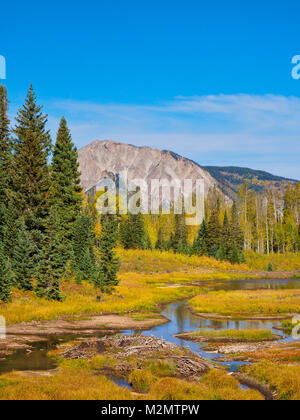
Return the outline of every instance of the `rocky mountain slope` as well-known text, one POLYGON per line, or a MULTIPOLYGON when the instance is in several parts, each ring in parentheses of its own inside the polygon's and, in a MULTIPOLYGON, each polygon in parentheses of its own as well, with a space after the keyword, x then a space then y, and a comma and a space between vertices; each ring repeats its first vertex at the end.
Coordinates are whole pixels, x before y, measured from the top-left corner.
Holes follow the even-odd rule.
POLYGON ((218 182, 204 169, 194 162, 172 152, 155 149, 148 147, 138 147, 131 145, 109 141, 101 141, 97 140, 79 150, 79 159, 81 175, 81 181, 83 188, 87 191, 96 185, 101 178, 111 177, 120 172, 126 170, 128 171, 128 181, 139 178, 146 180, 149 186, 151 179, 166 179, 170 181, 175 178, 182 180, 187 179, 204 179, 205 187, 206 192, 218 182))
POLYGON ((251 183, 253 188, 259 191, 271 187, 278 190, 283 190, 289 182, 293 184, 297 181, 272 175, 266 172, 254 170, 246 168, 232 167, 217 167, 211 166, 203 167, 192 161, 170 151, 156 149, 148 147, 137 147, 132 145, 106 140, 102 141, 96 140, 79 150, 79 159, 82 185, 85 191, 87 191, 94 187, 100 180, 106 177, 114 178, 116 174, 127 169, 128 173, 128 181, 139 178, 145 179, 149 186, 151 179, 167 179, 170 181, 175 178, 182 180, 187 179, 204 179, 206 193, 211 188, 215 185, 229 198, 234 199, 239 187, 248 179, 251 183))

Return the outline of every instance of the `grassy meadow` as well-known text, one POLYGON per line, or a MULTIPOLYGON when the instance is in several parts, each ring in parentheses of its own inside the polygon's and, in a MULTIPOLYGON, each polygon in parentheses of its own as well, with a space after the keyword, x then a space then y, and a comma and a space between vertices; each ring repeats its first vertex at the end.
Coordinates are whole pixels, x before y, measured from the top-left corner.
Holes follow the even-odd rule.
POLYGON ((247 374, 268 385, 277 393, 278 399, 283 400, 300 400, 300 366, 290 365, 291 366, 276 364, 269 361, 264 361, 253 365, 249 367, 244 368, 247 374))
POLYGON ((237 317, 256 316, 279 316, 300 313, 300 290, 263 290, 251 291, 246 290, 242 291, 223 291, 202 293, 193 298, 188 302, 194 311, 199 313, 214 314, 237 317))
MULTIPOLYGON (((70 318, 76 315, 90 315, 106 313, 122 314, 132 311, 148 312, 157 310, 159 304, 197 295, 189 303, 195 311, 206 313, 217 313, 225 315, 268 314, 277 314, 298 312, 300 307, 300 296, 297 291, 233 292, 207 292, 198 288, 196 282, 203 281, 211 282, 215 281, 220 282, 232 280, 243 280, 264 277, 264 275, 251 270, 246 264, 232 265, 228 262, 218 261, 213 258, 181 255, 170 252, 131 250, 117 249, 122 262, 119 278, 120 283, 111 294, 102 294, 100 303, 95 299, 100 293, 91 283, 84 281, 80 284, 76 284, 73 279, 63 279, 61 286, 64 301, 60 302, 39 298, 32 292, 25 292, 17 289, 13 290, 11 303, 6 304, 0 303, 1 314, 6 318, 7 324, 16 324, 24 322, 70 318), (168 284, 184 286, 168 288, 168 284)), ((264 257, 264 264, 269 261, 264 257)))
POLYGON ((97 372, 107 361, 97 357, 89 361, 81 360, 62 361, 57 373, 52 376, 35 376, 25 375, 15 372, 0 376, 0 400, 7 400, 115 400, 193 400, 262 400, 263 398, 259 392, 251 390, 242 390, 237 380, 227 375, 225 371, 213 369, 197 381, 188 381, 171 377, 160 376, 157 370, 154 375, 149 368, 134 370, 128 378, 132 384, 134 395, 130 390, 119 387, 113 382, 97 372))
POLYGON ((205 257, 191 257, 180 255, 176 255, 170 252, 128 250, 130 251, 118 250, 122 263, 122 267, 119 275, 120 283, 111 294, 102 294, 100 303, 95 298, 101 294, 91 283, 84 281, 80 284, 76 284, 73 279, 63 279, 61 286, 62 294, 64 298, 64 302, 51 301, 39 298, 32 292, 26 292, 14 289, 12 295, 12 302, 7 304, 0 304, 1 313, 6 319, 7 324, 16 324, 24 322, 47 320, 55 320, 61 318, 70 318, 76 315, 90 315, 106 313, 122 314, 132 311, 148 312, 157 310, 159 304, 193 296, 199 293, 199 287, 190 285, 199 281, 225 281, 235 279, 247 279, 256 277, 248 272, 244 265, 233 266, 227 262, 221 262, 205 257), (177 284, 185 287, 163 287, 169 284, 177 284))
MULTIPOLYGON (((261 256, 247 255, 248 265, 232 265, 227 262, 221 262, 212 258, 180 255, 171 252, 126 250, 117 249, 122 262, 119 275, 120 283, 111 294, 102 294, 90 283, 85 281, 78 285, 73 279, 63 279, 61 287, 64 298, 63 303, 39 298, 32 292, 25 292, 14 288, 11 303, 0 305, 1 315, 5 316, 8 325, 34 321, 68 319, 72 320, 92 315, 115 313, 121 315, 132 312, 131 316, 138 320, 146 319, 153 312, 160 313, 160 304, 186 298, 194 312, 237 317, 266 316, 276 316, 300 312, 300 290, 209 291, 209 285, 228 281, 263 278, 268 274, 262 272, 271 261, 278 270, 285 271, 287 277, 298 275, 294 272, 300 269, 299 256, 261 256), (205 286, 197 286, 198 281, 205 281, 205 286), (101 300, 95 298, 101 294, 101 300)), ((50 375, 28 374, 13 372, 0 376, 0 399, 17 400, 62 400, 70 399, 89 400, 133 399, 153 400, 263 400, 262 395, 258 391, 241 389, 237 380, 221 369, 212 369, 200 379, 196 381, 189 381, 177 377, 174 365, 161 361, 147 360, 141 367, 132 360, 133 369, 127 380, 131 383, 133 392, 125 388, 121 388, 101 374, 101 370, 104 366, 113 367, 115 363, 113 357, 98 356, 90 360, 59 360, 59 368, 50 375)), ((244 368, 246 374, 276 391, 279 399, 300 399, 300 361, 299 354, 300 350, 297 346, 291 350, 265 349, 248 355, 256 362, 251 366, 244 368)), ((202 336, 212 339, 236 340, 253 343, 272 339, 272 332, 259 330, 223 331, 200 330, 194 333, 195 337, 202 336)), ((283 325, 291 326, 291 322, 283 325)))
POLYGON ((218 330, 202 329, 191 333, 185 334, 184 333, 185 337, 189 337, 196 340, 200 337, 210 340, 215 340, 222 341, 231 340, 239 342, 257 342, 269 340, 273 340, 273 335, 271 331, 259 330, 230 330, 232 329, 224 330, 218 330))

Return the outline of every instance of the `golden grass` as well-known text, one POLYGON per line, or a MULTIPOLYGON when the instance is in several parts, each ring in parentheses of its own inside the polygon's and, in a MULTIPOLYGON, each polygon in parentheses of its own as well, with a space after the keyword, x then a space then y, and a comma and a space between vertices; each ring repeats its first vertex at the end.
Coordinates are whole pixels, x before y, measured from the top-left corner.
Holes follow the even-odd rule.
POLYGON ((0 314, 6 318, 7 324, 16 324, 22 322, 26 322, 44 320, 51 320, 78 315, 88 315, 106 313, 112 312, 122 314, 128 311, 150 311, 155 310, 157 304, 191 296, 196 293, 196 288, 190 286, 179 288, 158 288, 161 278, 158 278, 158 285, 151 277, 133 273, 127 273, 121 277, 121 282, 116 288, 113 294, 103 295, 101 302, 96 301, 97 294, 99 294, 91 284, 87 282, 77 285, 72 282, 63 282, 62 287, 62 292, 65 296, 64 302, 56 302, 38 298, 31 292, 22 292, 14 290, 11 304, 0 304, 0 314))
POLYGON ((118 254, 121 259, 121 272, 136 272, 148 274, 151 273, 161 273, 179 271, 203 270, 206 272, 213 269, 213 270, 226 271, 233 270, 246 271, 250 269, 246 264, 237 265, 233 265, 228 262, 221 261, 208 257, 191 256, 179 254, 175 254, 171 251, 145 250, 125 250, 120 248, 118 250, 118 254))
POLYGON ((265 361, 260 363, 244 368, 245 372, 249 375, 254 377, 260 381, 269 385, 273 389, 277 392, 279 399, 284 400, 300 400, 300 366, 292 366, 280 365, 272 363, 268 361, 265 361))
POLYGON ((246 254, 247 264, 251 270, 255 270, 266 271, 268 268, 268 264, 272 263, 274 271, 295 271, 300 270, 300 252, 296 253, 278 254, 265 255, 261 255, 252 251, 247 251, 246 254))
POLYGON ((203 313, 213 313, 223 315, 243 316, 250 315, 267 315, 265 316, 299 313, 300 311, 300 290, 260 290, 258 291, 234 291, 226 292, 224 291, 204 293, 197 296, 190 300, 189 303, 196 312, 203 313))
POLYGON ((243 354, 245 356, 255 360, 262 361, 262 360, 285 364, 286 363, 300 363, 300 343, 298 342, 288 344, 288 348, 274 347, 243 354))
POLYGON ((204 329, 197 331, 193 332, 190 336, 196 338, 200 336, 210 339, 224 339, 240 341, 255 342, 267 340, 271 340, 273 336, 272 331, 258 330, 230 330, 232 329, 224 330, 215 330, 204 329))
POLYGON ((240 389, 238 381, 219 370, 212 370, 198 382, 190 382, 172 377, 162 378, 156 377, 146 370, 135 370, 130 377, 134 385, 134 389, 140 392, 148 392, 138 396, 133 394, 127 389, 119 387, 102 375, 97 374, 95 368, 103 361, 93 361, 81 360, 74 360, 61 362, 59 370, 54 376, 25 376, 16 372, 0 376, 0 400, 120 400, 130 400, 134 399, 155 400, 263 400, 262 396, 256 391, 240 389))
POLYGON ((53 320, 61 318, 69 318, 79 315, 89 315, 114 312, 120 314, 130 311, 142 311, 146 312, 155 310, 158 304, 190 296, 197 293, 197 288, 188 285, 189 283, 196 282, 203 280, 218 280, 222 281, 245 278, 245 276, 237 273, 223 273, 219 272, 202 274, 178 272, 159 274, 138 274, 133 272, 131 273, 125 273, 120 275, 120 283, 116 288, 113 294, 107 294, 102 296, 101 302, 96 302, 96 297, 100 292, 96 290, 90 282, 84 282, 80 285, 76 284, 72 281, 62 281, 62 293, 65 297, 64 302, 56 302, 43 299, 37 298, 33 292, 24 292, 14 289, 12 296, 12 303, 8 304, 0 303, 0 314, 6 318, 7 324, 16 324, 24 322, 47 320, 53 320), (187 286, 180 288, 162 288, 161 286, 169 283, 174 283, 187 286))
POLYGON ((143 370, 137 369, 135 369, 130 373, 129 378, 129 383, 131 384, 134 391, 144 393, 149 392, 152 385, 156 382, 156 378, 155 377, 151 372, 143 370))
POLYGON ((0 399, 3 400, 106 400, 118 398, 120 400, 129 400, 134 398, 129 390, 119 387, 111 381, 101 375, 95 375, 89 368, 85 361, 80 360, 75 362, 73 361, 64 362, 60 370, 56 375, 49 377, 23 376, 17 373, 12 373, 0 376, 0 399))
POLYGON ((133 250, 118 249, 118 253, 122 260, 122 271, 120 275, 120 283, 112 295, 104 295, 101 302, 96 302, 96 297, 99 293, 88 282, 78 285, 71 281, 62 281, 62 292, 65 297, 64 302, 52 302, 38 298, 32 292, 22 292, 14 289, 12 297, 12 303, 8 304, 0 303, 0 312, 6 319, 7 324, 15 324, 24 322, 70 318, 80 315, 84 316, 112 312, 120 314, 130 311, 141 311, 146 312, 153 311, 158 304, 190 296, 197 293, 197 288, 188 287, 189 283, 196 283, 200 281, 222 281, 258 278, 247 271, 247 265, 232 265, 227 262, 221 262, 212 258, 182 255, 169 252, 133 250), (173 283, 187 286, 180 288, 163 288, 162 286, 173 283))
POLYGON ((198 382, 194 383, 174 378, 164 378, 157 382, 152 386, 148 397, 149 399, 168 400, 263 400, 261 394, 256 391, 240 389, 238 381, 221 370, 212 370, 207 374, 198 382))

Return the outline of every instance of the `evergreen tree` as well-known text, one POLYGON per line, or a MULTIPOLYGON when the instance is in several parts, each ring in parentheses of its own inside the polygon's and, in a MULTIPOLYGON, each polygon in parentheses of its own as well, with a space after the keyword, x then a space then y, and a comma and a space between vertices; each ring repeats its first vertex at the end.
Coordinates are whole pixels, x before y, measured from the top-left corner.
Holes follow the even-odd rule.
POLYGON ((237 207, 235 202, 234 202, 231 209, 230 234, 230 246, 232 250, 235 246, 236 248, 238 253, 242 253, 242 252, 244 248, 244 236, 240 226, 238 215, 237 207))
POLYGON ((231 232, 227 211, 225 211, 221 237, 221 247, 223 255, 221 256, 224 258, 217 258, 220 259, 227 260, 229 257, 231 253, 232 249, 232 245, 231 232))
POLYGON ((207 253, 207 235, 206 222, 204 218, 203 221, 198 232, 198 234, 194 241, 192 249, 192 253, 196 255, 206 255, 207 253))
POLYGON ((11 267, 11 265, 8 258, 5 256, 4 251, 3 243, 1 241, 0 243, 0 301, 4 302, 6 303, 10 301, 11 287, 12 289, 13 279, 13 275, 11 267))
POLYGON ((119 238, 121 246, 125 249, 129 249, 130 241, 130 234, 128 218, 126 217, 124 218, 122 218, 119 225, 119 238))
POLYGON ((76 220, 74 224, 73 232, 72 249, 72 258, 71 265, 78 282, 83 279, 93 281, 95 273, 95 267, 96 261, 94 249, 95 241, 95 237, 93 229, 94 225, 92 220, 86 208, 85 210, 76 220))
POLYGON ((144 223, 143 218, 143 216, 140 211, 138 214, 129 214, 129 219, 131 238, 130 242, 131 244, 130 248, 135 249, 145 249, 145 242, 146 236, 144 223))
POLYGON ((172 250, 170 249, 174 248, 174 237, 173 232, 171 232, 168 240, 166 241, 165 248, 167 251, 172 250))
POLYGON ((164 240, 162 228, 159 228, 157 238, 157 240, 155 245, 155 249, 159 249, 157 250, 163 251, 165 248, 165 242, 164 240))
POLYGON ((36 98, 32 85, 28 92, 24 106, 19 111, 16 118, 17 125, 14 131, 16 137, 14 142, 13 169, 14 204, 20 216, 24 217, 26 226, 31 234, 36 245, 41 245, 43 234, 46 229, 46 223, 49 215, 50 205, 49 197, 50 183, 49 169, 47 160, 51 149, 51 140, 49 132, 46 128, 47 116, 42 114, 42 107, 37 105, 36 98))
POLYGON ((145 249, 147 250, 151 250, 153 249, 150 236, 148 232, 146 230, 145 233, 145 242, 144 240, 145 245, 145 249))
POLYGON ((36 294, 40 297, 44 297, 48 299, 60 301, 63 299, 60 290, 60 281, 65 271, 67 260, 67 256, 64 251, 64 246, 61 235, 61 232, 58 226, 56 215, 56 209, 52 207, 47 225, 47 234, 44 235, 42 247, 39 253, 39 261, 37 273, 37 279, 36 294))
POLYGON ((227 253, 225 247, 225 246, 222 242, 217 252, 216 253, 216 259, 222 261, 226 260, 228 258, 227 253))
POLYGON ((239 264, 240 262, 240 257, 237 249, 236 246, 234 246, 231 253, 230 258, 231 265, 232 264, 239 264))
POLYGON ((185 214, 179 215, 181 214, 175 214, 175 230, 173 240, 173 248, 176 253, 181 253, 185 254, 189 253, 188 236, 187 228, 185 222, 185 214))
POLYGON ((221 244, 221 229, 219 213, 219 208, 215 207, 212 212, 208 222, 207 225, 207 247, 208 255, 214 257, 216 257, 217 252, 221 244))
MULTIPOLYGON (((5 237, 7 232, 6 226, 8 221, 10 202, 10 197, 9 193, 10 185, 10 174, 12 153, 11 146, 12 146, 10 137, 9 120, 7 116, 8 100, 7 102, 6 88, 2 85, 0 85, 0 241, 7 243, 7 238, 5 237)), ((5 247, 3 252, 6 251, 5 247)))
POLYGON ((108 214, 101 217, 102 226, 102 234, 99 248, 100 258, 98 264, 98 272, 96 280, 96 286, 100 287, 103 292, 108 288, 116 286, 119 282, 117 276, 118 271, 120 266, 120 262, 114 250, 116 246, 118 233, 117 228, 117 219, 115 215, 108 214))
POLYGON ((129 213, 127 217, 122 220, 120 226, 120 241, 124 249, 146 249, 151 244, 150 239, 151 238, 147 239, 147 233, 144 224, 143 216, 140 212, 137 214, 133 214, 129 213))
POLYGON ((80 183, 80 174, 77 167, 79 167, 77 150, 72 141, 71 135, 66 122, 65 118, 62 118, 60 124, 54 149, 52 164, 52 183, 51 200, 56 209, 56 216, 59 220, 58 228, 61 230, 61 236, 63 243, 63 248, 65 253, 70 256, 73 231, 74 231, 74 223, 82 208, 82 199, 80 183))
POLYGON ((15 276, 15 282, 17 287, 23 290, 32 290, 33 288, 32 283, 35 272, 35 265, 37 260, 36 255, 37 251, 30 232, 26 229, 24 218, 21 218, 18 222, 18 231, 17 235, 16 242, 13 254, 13 268, 15 276))

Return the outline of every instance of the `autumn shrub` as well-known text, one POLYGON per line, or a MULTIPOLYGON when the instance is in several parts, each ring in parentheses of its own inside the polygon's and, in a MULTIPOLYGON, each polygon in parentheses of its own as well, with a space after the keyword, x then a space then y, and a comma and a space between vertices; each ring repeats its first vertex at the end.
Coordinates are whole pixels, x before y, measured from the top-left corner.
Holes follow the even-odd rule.
POLYGON ((134 369, 130 374, 129 377, 129 382, 132 386, 133 390, 137 392, 145 393, 149 391, 151 386, 156 380, 154 376, 149 371, 145 370, 134 369))
POLYGON ((247 374, 252 376, 261 382, 269 385, 278 395, 279 399, 284 400, 300 400, 300 366, 292 366, 282 365, 276 364, 268 361, 264 361, 245 368, 244 369, 247 374))

